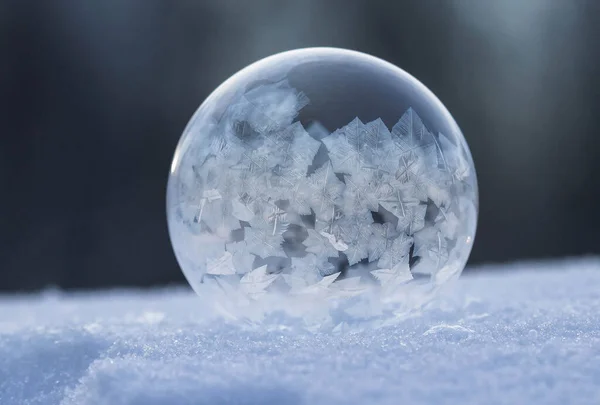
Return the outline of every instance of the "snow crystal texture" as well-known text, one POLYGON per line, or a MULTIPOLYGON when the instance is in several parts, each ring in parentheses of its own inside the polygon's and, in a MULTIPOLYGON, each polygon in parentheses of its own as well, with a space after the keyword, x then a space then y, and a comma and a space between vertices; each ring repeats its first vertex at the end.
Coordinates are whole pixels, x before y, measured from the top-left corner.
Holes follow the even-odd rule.
POLYGON ((202 299, 186 290, 65 294, 51 291, 37 296, 0 297, 0 404, 51 404, 74 405, 109 404, 169 405, 174 404, 391 404, 600 404, 600 261, 591 259, 577 261, 518 265, 468 274, 423 313, 377 330, 339 329, 325 334, 281 328, 257 329, 219 319, 206 312, 202 299))

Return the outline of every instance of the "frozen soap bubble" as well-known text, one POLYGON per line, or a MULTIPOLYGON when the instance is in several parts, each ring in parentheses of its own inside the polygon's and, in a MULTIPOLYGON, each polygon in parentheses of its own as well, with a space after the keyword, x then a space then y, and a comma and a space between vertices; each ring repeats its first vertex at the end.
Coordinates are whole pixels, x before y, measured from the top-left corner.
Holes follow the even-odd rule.
POLYGON ((346 298, 366 294, 389 298, 407 296, 416 288, 435 289, 461 273, 471 250, 476 228, 478 204, 477 183, 471 155, 461 131, 446 108, 423 84, 401 69, 375 57, 352 51, 329 48, 310 48, 281 53, 252 64, 225 81, 199 107, 181 137, 174 156, 168 184, 167 209, 170 234, 177 259, 190 284, 199 295, 216 290, 250 303, 284 295, 316 303, 317 297, 346 298))

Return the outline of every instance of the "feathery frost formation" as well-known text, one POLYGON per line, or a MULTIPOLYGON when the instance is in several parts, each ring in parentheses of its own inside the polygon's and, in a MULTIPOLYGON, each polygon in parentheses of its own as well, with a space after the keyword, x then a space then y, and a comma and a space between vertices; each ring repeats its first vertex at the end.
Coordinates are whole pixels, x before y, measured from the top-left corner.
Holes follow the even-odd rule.
MULTIPOLYGON (((386 292, 418 278, 437 282, 460 272, 465 260, 464 246, 472 237, 476 201, 471 165, 463 145, 443 134, 430 132, 413 109, 408 109, 390 130, 380 118, 364 124, 358 117, 331 134, 317 122, 305 128, 296 117, 309 100, 285 81, 260 85, 236 97, 218 119, 199 128, 193 126, 189 131, 197 132, 182 160, 181 174, 177 180, 177 220, 184 225, 173 234, 174 240, 188 239, 187 249, 195 249, 193 264, 198 284, 214 282, 224 290, 242 292, 253 300, 272 290, 293 294, 318 293, 346 296, 358 295, 369 286, 383 286, 386 292)), ((177 254, 185 261, 186 251, 177 254)))

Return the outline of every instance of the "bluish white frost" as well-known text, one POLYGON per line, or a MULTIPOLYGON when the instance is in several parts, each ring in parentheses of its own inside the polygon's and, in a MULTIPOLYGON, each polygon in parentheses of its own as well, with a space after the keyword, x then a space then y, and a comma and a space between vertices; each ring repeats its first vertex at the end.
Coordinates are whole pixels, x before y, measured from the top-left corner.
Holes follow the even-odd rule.
POLYGON ((172 241, 180 263, 193 288, 200 294, 207 294, 210 287, 242 295, 230 298, 236 302, 247 302, 270 295, 293 295, 301 284, 306 291, 328 292, 330 297, 351 296, 380 287, 379 294, 395 293, 404 284, 422 284, 427 280, 433 289, 461 273, 471 248, 477 216, 477 191, 470 158, 460 134, 432 134, 415 111, 410 107, 390 130, 380 118, 364 124, 359 117, 330 134, 321 124, 313 122, 306 130, 296 117, 311 100, 284 81, 259 85, 235 96, 215 121, 198 120, 185 131, 186 147, 169 184, 169 218, 172 241), (255 280, 251 289, 246 288, 248 276, 255 280), (338 273, 336 277, 324 283, 322 279, 338 273))
MULTIPOLYGON (((396 405, 400 403, 416 405, 530 405, 598 405, 600 395, 600 260, 572 260, 563 262, 513 265, 477 270, 460 279, 455 290, 445 292, 420 313, 379 329, 362 328, 347 317, 330 331, 313 333, 297 327, 285 313, 257 329, 250 324, 219 318, 209 311, 206 301, 186 290, 165 290, 142 292, 121 291, 85 294, 46 293, 41 295, 0 297, 0 403, 31 405, 198 405, 233 404, 396 405)), ((366 309, 360 306, 346 309, 357 319, 366 309)), ((324 277, 321 286, 333 281, 324 277)))

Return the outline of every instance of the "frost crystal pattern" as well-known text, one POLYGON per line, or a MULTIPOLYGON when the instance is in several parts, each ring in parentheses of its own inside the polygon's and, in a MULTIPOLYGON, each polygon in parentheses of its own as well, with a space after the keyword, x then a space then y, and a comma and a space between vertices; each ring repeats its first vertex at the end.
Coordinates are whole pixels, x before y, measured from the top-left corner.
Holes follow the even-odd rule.
POLYGON ((193 122, 186 132, 187 143, 178 156, 177 171, 169 185, 169 209, 171 234, 178 258, 192 285, 197 291, 204 284, 216 285, 224 291, 241 293, 250 300, 258 300, 269 292, 296 295, 354 296, 368 289, 380 289, 385 293, 392 293, 401 286, 426 281, 436 284, 460 273, 470 250, 476 219, 476 185, 469 153, 460 134, 432 133, 414 108, 399 112, 396 121, 389 126, 380 118, 365 122, 358 116, 331 133, 315 120, 305 126, 297 117, 311 102, 308 97, 285 80, 259 84, 232 96, 223 111, 199 122, 193 122))

